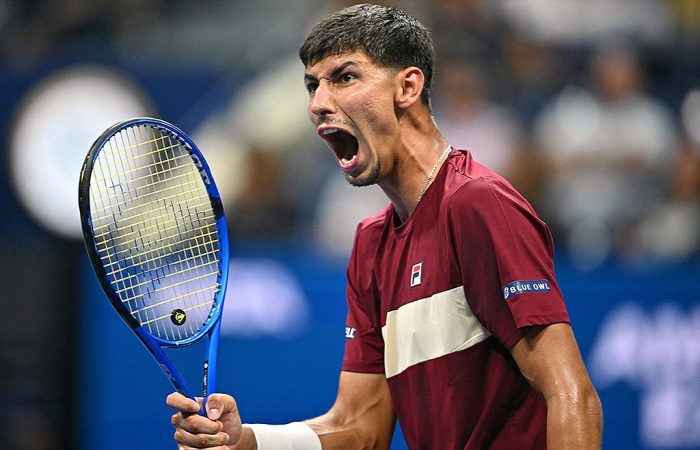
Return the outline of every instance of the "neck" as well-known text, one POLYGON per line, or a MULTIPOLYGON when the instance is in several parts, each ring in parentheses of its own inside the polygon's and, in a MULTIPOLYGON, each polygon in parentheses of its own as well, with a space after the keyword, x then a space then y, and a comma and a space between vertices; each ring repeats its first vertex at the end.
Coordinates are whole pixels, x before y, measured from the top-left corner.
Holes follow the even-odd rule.
POLYGON ((449 145, 438 129, 431 117, 429 120, 422 120, 403 129, 397 141, 398 148, 394 154, 395 158, 392 174, 379 184, 391 201, 399 217, 404 221, 412 214, 421 198, 421 192, 427 189, 434 180, 445 158, 441 158, 449 145))

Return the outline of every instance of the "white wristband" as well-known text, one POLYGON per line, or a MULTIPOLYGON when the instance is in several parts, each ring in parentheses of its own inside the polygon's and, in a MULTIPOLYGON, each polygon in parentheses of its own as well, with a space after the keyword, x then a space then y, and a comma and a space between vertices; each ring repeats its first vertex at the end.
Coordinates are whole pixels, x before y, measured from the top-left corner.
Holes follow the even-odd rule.
POLYGON ((294 422, 284 425, 252 424, 245 424, 251 428, 256 438, 258 450, 322 450, 320 439, 312 429, 306 424, 299 422, 294 422))

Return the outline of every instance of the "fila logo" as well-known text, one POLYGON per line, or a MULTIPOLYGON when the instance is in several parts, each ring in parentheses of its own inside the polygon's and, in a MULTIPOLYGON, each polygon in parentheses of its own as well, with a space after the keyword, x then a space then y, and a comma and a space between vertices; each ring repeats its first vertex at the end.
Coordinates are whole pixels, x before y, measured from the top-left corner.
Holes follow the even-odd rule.
POLYGON ((347 327, 346 325, 345 332, 345 337, 348 339, 354 339, 355 337, 356 332, 356 328, 352 327, 347 327))
POLYGON ((414 287, 419 285, 421 284, 422 272, 422 266, 423 262, 419 262, 419 263, 413 265, 411 272, 410 285, 410 287, 414 287))

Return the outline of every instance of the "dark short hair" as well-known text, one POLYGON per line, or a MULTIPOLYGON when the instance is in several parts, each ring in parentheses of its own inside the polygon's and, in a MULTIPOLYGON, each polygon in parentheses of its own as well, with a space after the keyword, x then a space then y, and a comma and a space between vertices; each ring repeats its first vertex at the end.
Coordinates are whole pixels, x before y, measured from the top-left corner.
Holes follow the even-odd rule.
POLYGON ((421 98, 422 102, 430 108, 430 91, 435 53, 430 31, 418 20, 393 7, 368 4, 360 4, 345 8, 325 18, 314 27, 299 50, 299 56, 305 66, 319 62, 328 56, 361 50, 375 63, 383 67, 401 69, 412 66, 418 67, 422 71, 425 80, 421 98))

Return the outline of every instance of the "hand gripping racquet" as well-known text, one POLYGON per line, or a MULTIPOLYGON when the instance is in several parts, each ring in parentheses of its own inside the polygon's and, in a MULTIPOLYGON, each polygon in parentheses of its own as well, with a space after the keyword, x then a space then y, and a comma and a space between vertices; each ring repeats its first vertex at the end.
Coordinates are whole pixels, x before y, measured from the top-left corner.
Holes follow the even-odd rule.
POLYGON ((203 398, 215 390, 217 351, 220 320, 227 281, 229 258, 227 227, 220 197, 204 158, 193 142, 179 129, 165 121, 149 118, 137 118, 118 123, 106 130, 92 146, 84 161, 79 184, 79 203, 84 239, 92 265, 111 304, 148 349, 178 392, 195 400, 192 390, 163 349, 185 347, 208 335, 208 344, 203 365, 203 398))

